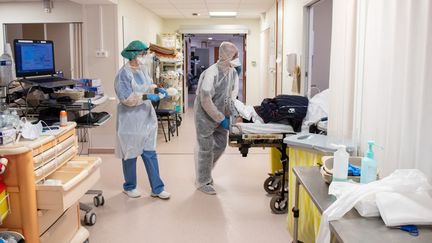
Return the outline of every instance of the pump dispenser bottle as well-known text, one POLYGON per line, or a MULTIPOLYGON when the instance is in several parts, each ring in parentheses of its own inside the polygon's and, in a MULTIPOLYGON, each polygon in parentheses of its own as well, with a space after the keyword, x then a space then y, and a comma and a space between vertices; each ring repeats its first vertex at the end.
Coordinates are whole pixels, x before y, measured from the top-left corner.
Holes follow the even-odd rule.
POLYGON ((373 141, 368 141, 368 149, 366 153, 365 152, 365 156, 362 160, 361 165, 361 172, 360 183, 365 184, 375 181, 377 177, 377 162, 374 157, 373 145, 374 146, 376 146, 382 149, 382 147, 378 145, 373 141))

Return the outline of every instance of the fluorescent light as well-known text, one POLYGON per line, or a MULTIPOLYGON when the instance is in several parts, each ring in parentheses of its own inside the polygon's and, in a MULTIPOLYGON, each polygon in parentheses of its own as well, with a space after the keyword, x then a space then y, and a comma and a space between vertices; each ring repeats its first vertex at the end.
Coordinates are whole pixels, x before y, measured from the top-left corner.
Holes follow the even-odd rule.
POLYGON ((208 40, 213 40, 213 38, 212 37, 208 37, 208 40))
POLYGON ((237 12, 209 12, 209 15, 212 17, 235 17, 237 16, 237 12))

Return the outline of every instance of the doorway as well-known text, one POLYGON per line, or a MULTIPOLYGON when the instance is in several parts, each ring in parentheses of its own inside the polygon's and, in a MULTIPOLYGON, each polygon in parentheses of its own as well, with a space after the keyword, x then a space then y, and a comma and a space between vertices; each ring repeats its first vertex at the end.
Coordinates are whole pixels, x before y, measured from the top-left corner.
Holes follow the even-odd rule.
POLYGON ((307 26, 307 36, 305 45, 306 49, 307 63, 306 61, 305 84, 304 90, 308 97, 311 98, 322 91, 329 88, 330 63, 331 47, 332 23, 332 16, 333 0, 319 0, 308 6, 306 10, 307 26))
POLYGON ((242 64, 242 71, 239 77, 239 92, 238 99, 244 103, 246 99, 246 74, 245 76, 246 69, 245 65, 246 61, 246 34, 185 34, 185 52, 187 72, 186 78, 188 94, 188 107, 192 108, 194 104, 196 90, 201 73, 207 69, 207 68, 216 63, 219 58, 219 46, 224 41, 232 42, 238 48, 240 61, 242 64))

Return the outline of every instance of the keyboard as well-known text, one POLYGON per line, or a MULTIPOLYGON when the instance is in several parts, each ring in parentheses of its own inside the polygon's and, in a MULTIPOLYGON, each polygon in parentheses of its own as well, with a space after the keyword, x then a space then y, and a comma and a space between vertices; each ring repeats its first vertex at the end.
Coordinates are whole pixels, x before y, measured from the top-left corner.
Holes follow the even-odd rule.
POLYGON ((67 80, 67 79, 60 77, 41 77, 39 78, 35 78, 27 79, 30 81, 40 83, 47 83, 51 82, 62 81, 67 80))
POLYGON ((105 112, 92 112, 78 118, 76 121, 77 124, 84 125, 98 125, 102 123, 111 117, 111 116, 109 113, 105 112))
POLYGON ((75 80, 72 80, 53 76, 55 77, 41 77, 37 78, 21 79, 22 82, 25 82, 30 84, 34 86, 38 86, 44 88, 53 88, 69 86, 75 85, 79 82, 75 80))

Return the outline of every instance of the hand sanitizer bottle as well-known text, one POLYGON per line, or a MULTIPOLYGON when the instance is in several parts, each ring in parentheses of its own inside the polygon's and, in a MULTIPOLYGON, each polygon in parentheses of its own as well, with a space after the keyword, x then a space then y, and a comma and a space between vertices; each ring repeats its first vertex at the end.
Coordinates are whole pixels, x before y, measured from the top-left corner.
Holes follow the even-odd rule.
POLYGON ((368 146, 369 146, 364 158, 362 159, 361 166, 361 172, 360 183, 365 184, 375 181, 377 177, 377 162, 374 157, 373 145, 381 148, 382 150, 382 147, 378 145, 373 141, 368 141, 368 146))
POLYGON ((338 149, 334 154, 333 169, 333 181, 345 181, 347 180, 348 172, 348 165, 349 155, 346 151, 346 146, 342 145, 337 145, 338 149))

